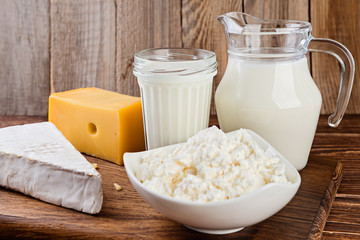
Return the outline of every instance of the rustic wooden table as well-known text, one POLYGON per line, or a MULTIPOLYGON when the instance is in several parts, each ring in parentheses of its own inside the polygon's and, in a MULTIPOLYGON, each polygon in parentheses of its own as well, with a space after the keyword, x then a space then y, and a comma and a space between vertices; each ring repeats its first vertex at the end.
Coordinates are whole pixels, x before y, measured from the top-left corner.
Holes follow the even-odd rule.
POLYGON ((335 198, 323 232, 323 239, 360 239, 360 115, 346 115, 338 128, 330 128, 327 124, 327 116, 321 116, 319 122, 316 135, 312 147, 311 154, 323 157, 330 157, 338 160, 342 163, 344 171, 342 181, 335 198))
MULTIPOLYGON (((360 239, 360 116, 351 115, 345 117, 341 125, 335 129, 328 127, 326 116, 321 116, 312 148, 308 166, 301 172, 302 184, 298 193, 289 205, 269 219, 252 227, 246 228, 242 232, 220 236, 213 236, 194 232, 168 219, 155 211, 137 194, 128 181, 123 167, 87 156, 88 160, 99 164, 99 171, 103 177, 104 204, 102 212, 98 216, 93 216, 66 209, 42 202, 16 192, 0 188, 0 239, 11 238, 74 238, 79 239, 102 238, 129 238, 224 239, 305 239, 310 238, 315 239, 322 235, 322 239, 360 239), (116 180, 123 185, 124 190, 120 192, 114 191, 112 184, 116 180), (342 181, 339 185, 342 176, 342 181)), ((46 121, 45 117, 0 116, 0 127, 35 122, 46 121)), ((212 117, 209 124, 217 124, 216 118, 212 117)))

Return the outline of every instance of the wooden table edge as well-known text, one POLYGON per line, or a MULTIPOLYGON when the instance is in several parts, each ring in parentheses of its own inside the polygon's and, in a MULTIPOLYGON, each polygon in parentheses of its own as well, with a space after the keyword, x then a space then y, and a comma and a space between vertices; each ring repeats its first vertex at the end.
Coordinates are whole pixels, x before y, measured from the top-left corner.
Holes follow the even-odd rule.
POLYGON ((339 160, 334 171, 331 179, 325 192, 313 221, 313 223, 309 231, 308 238, 309 239, 321 239, 324 228, 331 209, 332 208, 332 204, 335 198, 338 189, 341 183, 344 169, 343 170, 343 165, 339 160))

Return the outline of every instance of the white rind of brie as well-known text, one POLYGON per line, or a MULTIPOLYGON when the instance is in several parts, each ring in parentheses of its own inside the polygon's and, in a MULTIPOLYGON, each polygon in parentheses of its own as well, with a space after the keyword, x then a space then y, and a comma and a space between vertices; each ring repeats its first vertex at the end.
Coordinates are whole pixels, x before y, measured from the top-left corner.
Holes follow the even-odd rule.
POLYGON ((82 156, 53 124, 49 122, 38 123, 13 126, 0 129, 0 186, 12 189, 53 204, 92 214, 100 212, 103 200, 101 176, 87 160, 82 156))

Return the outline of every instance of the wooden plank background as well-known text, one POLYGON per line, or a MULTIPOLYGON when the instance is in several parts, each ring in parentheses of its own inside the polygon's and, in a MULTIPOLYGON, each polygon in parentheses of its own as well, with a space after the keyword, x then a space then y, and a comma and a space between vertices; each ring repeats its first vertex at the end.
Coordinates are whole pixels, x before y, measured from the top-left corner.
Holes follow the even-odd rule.
POLYGON ((47 114, 47 100, 50 88, 49 76, 50 66, 49 43, 50 33, 50 26, 49 21, 50 17, 49 8, 50 4, 48 0, 29 1, 23 0, 6 0, 1 2, 0 13, 0 114, 5 115, 11 115, 15 114, 22 115, 43 115, 47 114))
MULTIPOLYGON (((191 47, 207 49, 216 52, 219 65, 218 73, 214 81, 213 93, 226 69, 227 61, 227 48, 223 26, 215 20, 218 15, 232 11, 243 11, 262 18, 272 18, 311 21, 314 36, 334 39, 346 45, 354 56, 357 66, 360 62, 360 23, 360 1, 356 0, 222 0, 218 1, 206 0, 174 0, 170 1, 154 0, 32 0, 2 0, 0 12, 0 115, 47 115, 47 99, 50 93, 81 87, 94 86, 136 96, 140 94, 136 79, 132 73, 133 53, 143 49, 158 47, 191 47)), ((329 114, 334 110, 339 86, 339 68, 334 58, 323 54, 313 54, 310 63, 313 76, 323 96, 322 114, 329 114)), ((356 70, 356 78, 347 114, 360 114, 360 95, 359 74, 356 70)), ((212 115, 216 112, 212 102, 212 115)))
POLYGON ((50 9, 51 35, 51 70, 51 91, 55 92, 88 86, 94 86, 110 90, 115 90, 115 53, 116 48, 115 39, 115 20, 116 12, 115 5, 113 0, 79 0, 75 1, 69 0, 52 0, 50 9))

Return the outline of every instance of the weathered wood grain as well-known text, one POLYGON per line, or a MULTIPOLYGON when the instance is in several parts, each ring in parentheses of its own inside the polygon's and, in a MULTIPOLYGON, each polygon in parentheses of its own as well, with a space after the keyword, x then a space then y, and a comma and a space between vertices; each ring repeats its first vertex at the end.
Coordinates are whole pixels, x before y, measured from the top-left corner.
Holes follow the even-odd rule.
MULTIPOLYGON (((337 194, 336 200, 333 204, 333 208, 331 211, 331 216, 329 216, 328 221, 331 222, 345 222, 353 224, 360 224, 359 212, 360 210, 360 200, 359 195, 355 195, 353 199, 351 196, 343 197, 339 197, 340 194, 337 194)), ((359 230, 360 232, 360 227, 359 230)))
POLYGON ((289 19, 294 20, 309 21, 309 0, 244 0, 244 12, 257 17, 265 19, 289 19))
POLYGON ((329 215, 337 191, 339 187, 343 177, 343 164, 339 162, 338 163, 335 170, 333 173, 332 180, 330 181, 328 186, 322 199, 313 223, 310 229, 308 238, 311 239, 321 239, 323 231, 329 215))
POLYGON ((30 123, 34 123, 41 122, 49 120, 48 119, 46 116, 34 116, 28 117, 30 116, 25 116, 21 115, 17 116, 7 115, 9 116, 0 115, 0 128, 1 128, 14 125, 20 125, 30 123))
MULTIPOLYGON (((215 19, 222 14, 233 11, 242 11, 242 1, 232 0, 213 1, 209 0, 204 1, 200 0, 182 0, 182 41, 183 47, 188 47, 206 49, 215 52, 218 64, 218 72, 214 79, 212 96, 214 96, 216 88, 220 82, 226 68, 228 56, 227 51, 227 45, 224 28, 222 24, 215 19)), ((215 111, 214 97, 212 97, 211 114, 215 114, 216 110, 215 111)))
POLYGON ((324 232, 324 239, 360 239, 360 224, 359 217, 360 207, 360 203, 359 199, 343 198, 336 198, 336 202, 331 210, 331 213, 326 224, 326 228, 324 232))
POLYGON ((57 92, 82 87, 99 87, 104 89, 115 90, 115 23, 116 7, 113 0, 79 0, 75 1, 69 0, 51 0, 51 92, 57 92))
MULTIPOLYGON (((311 0, 311 20, 314 37, 329 38, 338 41, 346 46, 354 56, 356 66, 360 65, 360 40, 359 36, 360 28, 360 1, 356 0, 349 0, 345 1, 339 0, 311 0)), ((320 53, 313 53, 312 62, 312 67, 313 77, 319 88, 322 94, 323 100, 323 107, 321 113, 326 114, 332 113, 335 109, 335 104, 337 99, 340 80, 340 69, 337 60, 333 57, 329 55, 320 53)), ((357 68, 355 74, 355 79, 352 93, 348 108, 347 113, 360 113, 360 85, 359 68, 357 68)))
POLYGON ((45 115, 47 112, 47 99, 49 92, 49 67, 50 63, 49 48, 49 25, 50 21, 49 14, 49 4, 48 0, 27 1, 25 0, 5 0, 0 2, 0 71, 0 114, 7 115, 45 115))
MULTIPOLYGON (((337 161, 332 159, 311 155, 308 165, 301 171, 302 183, 296 196, 285 208, 269 219, 236 233, 222 236, 208 235, 192 231, 181 225, 168 219, 151 208, 135 191, 127 177, 124 167, 92 157, 86 156, 89 161, 98 163, 98 170, 102 176, 103 182, 104 203, 101 212, 94 216, 82 213, 49 204, 10 190, 0 188, 0 238, 28 238, 93 239, 112 239, 116 238, 147 239, 287 239, 299 239, 312 238, 308 235, 311 226, 320 226, 327 217, 330 205, 321 203, 322 199, 328 204, 337 189, 330 186, 336 186, 337 178, 332 178, 337 161), (123 187, 123 191, 116 191, 113 185, 114 181, 123 187)), ((0 116, 1 127, 17 124, 47 120, 45 117, 8 117, 0 116)), ((213 116, 209 123, 217 125, 217 120, 213 116)))
POLYGON ((336 222, 328 221, 326 225, 326 231, 329 232, 333 232, 346 233, 350 235, 360 235, 360 224, 356 223, 348 222, 336 222))
POLYGON ((167 1, 157 0, 150 1, 134 0, 116 0, 117 10, 117 16, 116 21, 117 25, 116 36, 116 91, 125 94, 136 96, 140 96, 140 93, 136 78, 133 74, 133 66, 134 54, 138 51, 151 48, 170 47, 181 47, 181 4, 180 0, 167 1))
POLYGON ((338 239, 345 240, 359 240, 360 238, 360 234, 352 233, 335 232, 331 232, 325 231, 324 230, 322 239, 325 240, 340 240, 338 239))

